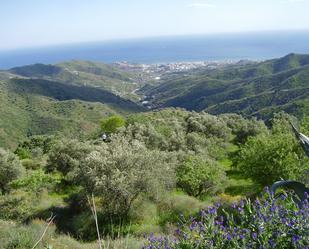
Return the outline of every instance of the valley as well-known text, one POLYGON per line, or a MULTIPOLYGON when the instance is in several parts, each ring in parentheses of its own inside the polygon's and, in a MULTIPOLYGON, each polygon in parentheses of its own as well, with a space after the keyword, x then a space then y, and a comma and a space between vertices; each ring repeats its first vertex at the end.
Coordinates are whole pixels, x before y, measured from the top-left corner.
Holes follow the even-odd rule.
POLYGON ((244 61, 198 62, 155 64, 133 64, 126 62, 107 64, 85 61, 73 61, 60 63, 53 65, 37 64, 14 68, 0 72, 1 102, 5 108, 1 108, 1 144, 5 145, 10 140, 9 146, 14 146, 12 135, 15 139, 22 138, 29 134, 48 134, 68 129, 68 122, 76 122, 80 128, 89 134, 97 124, 99 120, 114 113, 127 114, 170 107, 182 108, 192 111, 205 111, 212 114, 237 113, 247 117, 253 116, 267 120, 275 112, 283 111, 301 118, 308 114, 309 98, 309 55, 290 54, 282 58, 259 62, 244 61), (17 117, 23 120, 18 126, 9 128, 8 123, 14 123, 17 117), (86 115, 84 119, 77 120, 76 112, 86 115))
MULTIPOLYGON (((147 65, 124 62, 109 64, 86 61, 69 61, 52 65, 40 64, 28 65, 0 71, 0 211, 0 248, 2 243, 4 248, 31 249, 49 216, 53 218, 53 223, 37 248, 96 248, 97 232, 92 211, 95 204, 102 242, 107 249, 136 249, 145 247, 161 249, 162 236, 171 249, 178 248, 178 244, 168 238, 177 238, 178 243, 196 243, 194 238, 180 237, 174 231, 196 234, 195 222, 190 217, 206 213, 200 224, 209 226, 217 232, 206 235, 213 239, 219 232, 218 243, 225 243, 226 238, 235 225, 244 230, 253 229, 251 223, 264 223, 262 218, 256 219, 254 214, 243 210, 260 210, 250 202, 262 192, 266 207, 262 214, 279 223, 284 234, 291 229, 273 215, 273 202, 265 201, 270 192, 261 190, 281 178, 298 180, 307 184, 308 159, 291 127, 292 123, 305 134, 309 133, 308 121, 309 107, 309 55, 290 54, 282 58, 263 61, 233 61, 172 63, 147 65), (226 219, 236 209, 241 221, 250 218, 253 222, 239 223, 226 219), (227 232, 221 232, 216 213, 223 212, 227 232)), ((299 210, 291 198, 277 212, 285 212, 285 218, 291 222, 295 219, 287 209, 299 210)), ((297 216, 297 227, 306 227, 307 216, 297 216)), ((234 242, 244 245, 253 235, 240 233, 246 239, 234 242)), ((302 246, 306 244, 307 238, 302 234, 297 243, 302 246)), ((268 236, 267 230, 260 233, 259 237, 268 236)), ((203 236, 208 230, 198 231, 199 236, 203 236)), ((290 243, 287 237, 282 243, 290 243)))

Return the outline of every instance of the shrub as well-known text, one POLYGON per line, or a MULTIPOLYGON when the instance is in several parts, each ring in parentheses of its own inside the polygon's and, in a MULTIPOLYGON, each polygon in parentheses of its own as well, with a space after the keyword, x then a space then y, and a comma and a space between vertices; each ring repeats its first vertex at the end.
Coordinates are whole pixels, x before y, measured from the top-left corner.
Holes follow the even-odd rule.
POLYGON ((187 122, 187 131, 190 132, 195 132, 202 133, 208 137, 212 137, 212 136, 223 139, 223 140, 227 141, 230 139, 231 131, 230 129, 224 121, 215 116, 203 112, 201 113, 192 113, 188 119, 186 120, 187 122))
POLYGON ((32 172, 25 177, 11 182, 10 186, 15 189, 23 188, 25 191, 29 191, 35 193, 37 193, 41 191, 46 188, 51 189, 61 182, 61 177, 58 175, 45 174, 42 170, 38 170, 32 172))
POLYGON ((165 226, 169 224, 175 224, 180 221, 179 220, 179 214, 188 217, 194 213, 198 212, 201 209, 206 205, 201 201, 193 197, 187 195, 183 193, 167 193, 158 203, 158 208, 160 220, 159 221, 161 226, 165 226))
POLYGON ((141 115, 141 114, 132 116, 129 118, 127 127, 120 132, 129 139, 135 139, 144 142, 147 148, 152 149, 158 149, 162 151, 184 151, 186 152, 193 151, 197 153, 208 151, 213 157, 222 155, 222 147, 231 139, 231 131, 227 126, 225 121, 217 117, 204 112, 200 113, 192 113, 178 109, 167 109, 160 111, 156 111, 141 115))
POLYGON ((35 209, 38 202, 34 195, 21 191, 12 191, 12 193, 5 195, 0 198, 0 219, 9 220, 13 220, 24 221, 34 213, 36 209, 35 209))
POLYGON ((175 232, 175 237, 170 238, 154 237, 152 234, 148 239, 143 248, 163 249, 200 249, 209 248, 211 249, 232 248, 308 248, 309 244, 308 226, 309 222, 309 210, 308 199, 304 202, 302 207, 297 206, 291 197, 286 199, 285 195, 278 199, 273 198, 272 194, 266 193, 265 197, 256 200, 252 203, 250 200, 242 201, 238 204, 233 204, 231 209, 225 210, 220 208, 220 204, 208 207, 208 209, 201 211, 198 217, 191 217, 188 221, 182 217, 179 227, 175 232))
POLYGON ((184 191, 190 195, 196 197, 200 197, 205 194, 212 194, 216 193, 223 188, 226 178, 224 170, 220 164, 213 160, 204 156, 192 156, 182 163, 177 169, 177 185, 184 191))
POLYGON ((112 116, 107 119, 102 120, 101 123, 101 129, 102 131, 110 134, 111 133, 115 133, 117 130, 118 129, 124 126, 125 126, 126 120, 120 116, 113 115, 115 116, 112 116))
POLYGON ((60 172, 64 175, 66 175, 77 167, 82 159, 86 157, 93 149, 92 145, 89 143, 82 143, 76 140, 70 140, 62 139, 55 144, 52 148, 49 154, 46 167, 47 172, 51 172, 56 170, 60 172))
POLYGON ((40 168, 41 166, 40 162, 37 160, 27 159, 23 159, 21 162, 24 167, 28 170, 36 170, 40 168))
POLYGON ((55 142, 55 140, 54 136, 42 135, 36 135, 38 136, 33 136, 31 137, 19 144, 17 148, 14 153, 19 156, 20 159, 25 159, 35 157, 39 157, 49 152, 52 146, 55 142))
POLYGON ((269 185, 278 180, 282 179, 297 179, 305 170, 309 168, 309 160, 305 156, 298 142, 291 133, 274 133, 268 136, 264 135, 260 135, 256 137, 251 137, 246 144, 242 146, 236 158, 234 158, 234 165, 237 166, 244 176, 252 178, 252 180, 262 185, 269 185))
MULTIPOLYGON (((33 248, 34 244, 38 241, 43 232, 46 227, 47 223, 40 220, 36 220, 32 221, 27 225, 22 225, 17 223, 1 221, 0 219, 0 243, 1 249, 29 249, 33 248)), ((66 235, 60 235, 56 232, 56 228, 54 225, 50 225, 45 235, 42 240, 37 246, 36 248, 39 249, 56 248, 55 249, 61 248, 72 249, 89 249, 98 247, 96 242, 89 244, 80 243, 72 238, 66 235)), ((124 249, 127 247, 122 247, 124 249)), ((112 247, 108 248, 111 249, 112 247)))
POLYGON ((26 148, 18 147, 15 151, 14 153, 18 156, 20 160, 27 159, 33 158, 32 157, 31 151, 30 151, 27 149, 26 148))
POLYGON ((21 176, 24 172, 24 169, 19 160, 17 156, 12 153, 11 153, 0 148, 0 191, 3 193, 8 191, 8 186, 10 182, 16 179, 21 176))
POLYGON ((110 143, 104 143, 97 147, 81 161, 80 166, 75 172, 76 183, 84 186, 88 193, 94 193, 98 196, 102 197, 103 203, 110 212, 126 216, 134 200, 142 193, 149 193, 147 194, 156 199, 161 189, 169 189, 174 187, 174 181, 175 177, 174 172, 175 162, 175 158, 173 154, 147 150, 143 144, 137 141, 131 142, 120 136, 113 136, 110 143))
POLYGON ((268 134, 268 130, 266 126, 263 121, 259 120, 255 119, 257 118, 247 119, 243 118, 241 115, 235 114, 224 114, 218 117, 226 122, 228 127, 232 130, 232 132, 235 136, 235 137, 234 141, 239 144, 242 144, 246 142, 249 137, 256 136, 260 134, 268 134))

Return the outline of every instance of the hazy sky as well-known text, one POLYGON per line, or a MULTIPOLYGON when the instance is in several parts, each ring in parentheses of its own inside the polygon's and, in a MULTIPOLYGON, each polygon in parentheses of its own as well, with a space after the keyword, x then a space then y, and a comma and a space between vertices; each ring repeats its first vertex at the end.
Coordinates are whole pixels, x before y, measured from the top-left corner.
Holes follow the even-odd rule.
POLYGON ((0 50, 16 48, 76 42, 95 41, 110 39, 187 34, 203 34, 219 32, 235 32, 269 30, 280 30, 309 29, 309 0, 0 0, 0 50))

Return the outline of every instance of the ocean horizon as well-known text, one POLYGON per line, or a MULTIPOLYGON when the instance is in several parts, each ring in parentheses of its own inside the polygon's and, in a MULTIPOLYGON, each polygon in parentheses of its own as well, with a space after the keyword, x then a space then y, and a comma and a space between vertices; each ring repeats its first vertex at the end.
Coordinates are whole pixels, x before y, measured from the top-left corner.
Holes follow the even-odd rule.
POLYGON ((73 60, 87 60, 108 63, 123 61, 127 61, 133 63, 143 63, 147 64, 180 62, 201 61, 244 60, 262 60, 280 57, 290 53, 298 53, 309 54, 309 31, 277 31, 269 32, 261 32, 221 34, 162 37, 111 41, 82 43, 78 44, 70 44, 36 48, 29 48, 6 51, 0 51, 0 69, 7 69, 18 66, 39 63, 52 64, 64 61, 73 60))

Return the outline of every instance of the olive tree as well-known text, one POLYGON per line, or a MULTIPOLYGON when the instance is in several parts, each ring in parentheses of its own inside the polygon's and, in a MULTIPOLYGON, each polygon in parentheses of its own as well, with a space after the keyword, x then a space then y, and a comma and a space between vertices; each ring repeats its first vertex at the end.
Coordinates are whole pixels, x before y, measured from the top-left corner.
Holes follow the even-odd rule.
POLYGON ((269 132, 265 124, 262 120, 257 120, 256 118, 246 119, 240 115, 236 114, 224 114, 219 116, 222 120, 226 122, 227 126, 231 129, 234 136, 235 136, 234 141, 238 144, 242 144, 246 142, 248 138, 252 136, 256 136, 260 134, 268 134, 269 132))
POLYGON ((205 135, 207 137, 216 137, 221 139, 225 141, 229 140, 231 135, 231 131, 229 127, 227 126, 226 122, 216 116, 203 112, 199 113, 192 113, 187 119, 187 131, 188 133, 193 132, 201 133, 205 135))
POLYGON ((156 199, 161 189, 171 189, 175 184, 175 158, 173 154, 155 150, 148 150, 140 141, 129 141, 123 137, 119 136, 113 136, 110 143, 103 143, 88 154, 81 162, 75 172, 75 178, 76 182, 85 187, 88 193, 92 193, 102 198, 103 205, 108 212, 124 216, 127 215, 135 199, 142 193, 146 193, 156 199))
POLYGON ((15 180, 21 176, 24 172, 24 169, 17 156, 14 154, 10 152, 6 151, 1 148, 0 149, 0 192, 4 193, 8 191, 8 186, 11 181, 15 180))
POLYGON ((81 160, 93 150, 93 146, 88 142, 83 143, 77 140, 61 139, 51 148, 47 162, 46 168, 47 172, 58 171, 65 175, 71 172, 80 164, 81 160))

